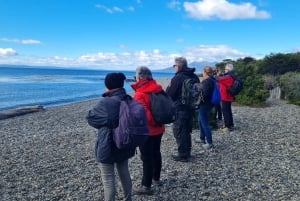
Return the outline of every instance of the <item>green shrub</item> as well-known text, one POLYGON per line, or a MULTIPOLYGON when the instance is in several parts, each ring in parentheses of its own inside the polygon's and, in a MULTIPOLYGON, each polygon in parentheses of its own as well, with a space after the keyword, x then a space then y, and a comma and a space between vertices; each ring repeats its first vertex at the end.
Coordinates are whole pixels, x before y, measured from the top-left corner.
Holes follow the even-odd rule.
POLYGON ((300 73, 293 72, 289 72, 281 76, 279 80, 282 91, 285 96, 285 98, 289 103, 297 105, 300 105, 300 73))
MULTIPOLYGON (((217 129, 217 122, 214 118, 214 108, 211 110, 209 122, 212 129, 217 129)), ((199 129, 198 114, 199 113, 197 109, 194 113, 193 124, 193 129, 199 129)))

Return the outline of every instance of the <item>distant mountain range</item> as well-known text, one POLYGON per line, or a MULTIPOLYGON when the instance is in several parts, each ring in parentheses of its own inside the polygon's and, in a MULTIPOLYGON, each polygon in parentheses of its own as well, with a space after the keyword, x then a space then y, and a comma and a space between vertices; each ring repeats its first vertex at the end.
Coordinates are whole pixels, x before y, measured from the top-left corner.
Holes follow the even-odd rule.
MULTIPOLYGON (((188 66, 192 68, 194 68, 197 70, 194 72, 198 73, 202 73, 205 66, 208 66, 215 67, 215 66, 217 62, 190 62, 188 66)), ((25 68, 40 68, 41 66, 37 66, 19 65, 1 64, 0 63, 0 67, 8 67, 25 68)), ((158 70, 154 70, 152 71, 168 73, 173 73, 174 71, 173 66, 158 70)), ((44 68, 51 68, 59 69, 62 67, 48 66, 42 66, 44 68)))
MULTIPOLYGON (((192 62, 187 65, 191 68, 195 68, 197 70, 194 72, 198 73, 202 73, 204 68, 204 67, 208 66, 215 67, 215 65, 218 63, 216 62, 192 62)), ((155 71, 159 72, 163 72, 170 73, 174 72, 173 65, 172 67, 168 67, 164 69, 156 70, 155 71)))

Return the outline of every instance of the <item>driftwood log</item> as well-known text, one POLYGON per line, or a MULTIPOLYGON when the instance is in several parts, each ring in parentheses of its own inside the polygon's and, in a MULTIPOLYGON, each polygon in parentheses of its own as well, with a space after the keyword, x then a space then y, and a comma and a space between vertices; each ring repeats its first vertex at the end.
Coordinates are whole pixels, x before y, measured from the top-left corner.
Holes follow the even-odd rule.
POLYGON ((26 114, 40 111, 44 110, 44 107, 41 105, 35 105, 33 106, 29 106, 21 107, 14 109, 4 111, 0 111, 0 120, 22 115, 26 114))

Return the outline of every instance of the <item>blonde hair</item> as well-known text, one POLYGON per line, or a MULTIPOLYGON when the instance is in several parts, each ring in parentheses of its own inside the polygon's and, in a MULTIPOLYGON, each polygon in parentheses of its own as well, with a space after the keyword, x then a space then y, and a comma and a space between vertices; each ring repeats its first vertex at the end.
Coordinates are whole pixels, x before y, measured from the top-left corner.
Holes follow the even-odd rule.
POLYGON ((204 68, 204 72, 209 76, 213 76, 213 68, 208 66, 207 66, 205 67, 204 68))

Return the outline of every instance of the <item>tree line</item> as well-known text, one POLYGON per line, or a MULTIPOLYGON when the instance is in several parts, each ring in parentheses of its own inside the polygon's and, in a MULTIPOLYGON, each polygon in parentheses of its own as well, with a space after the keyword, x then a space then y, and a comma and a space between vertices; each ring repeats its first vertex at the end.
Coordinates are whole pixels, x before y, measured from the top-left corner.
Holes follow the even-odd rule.
POLYGON ((280 87, 282 91, 282 99, 287 100, 290 104, 300 105, 300 52, 296 53, 290 53, 286 54, 280 53, 267 55, 262 59, 257 60, 251 57, 246 57, 242 59, 233 60, 229 59, 226 59, 221 62, 216 64, 216 67, 218 67, 224 71, 225 64, 231 62, 234 66, 236 75, 244 81, 244 88, 242 92, 237 96, 235 102, 239 104, 251 106, 265 106, 267 98, 270 96, 269 91, 270 90, 276 87, 280 87))

